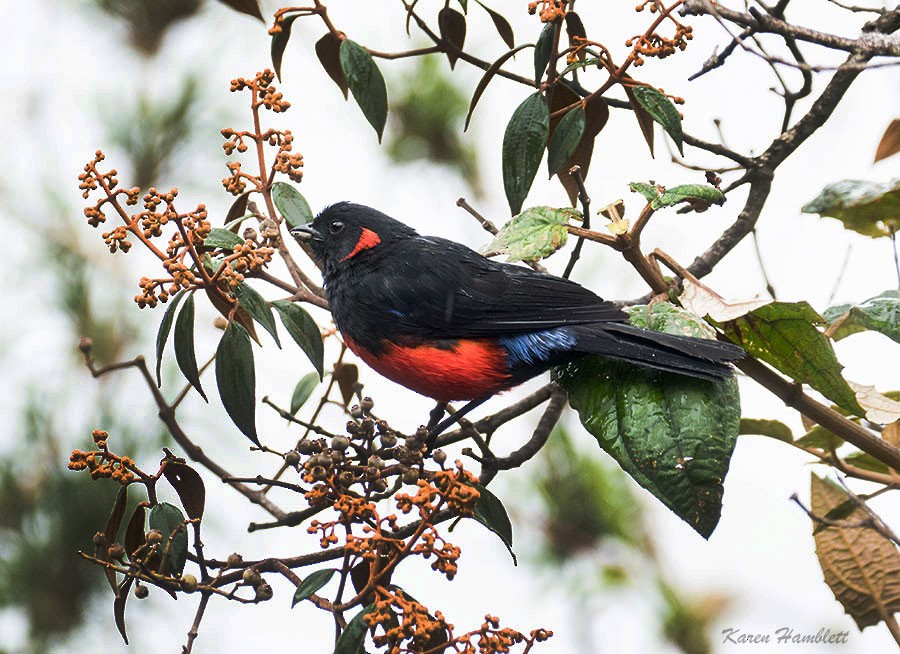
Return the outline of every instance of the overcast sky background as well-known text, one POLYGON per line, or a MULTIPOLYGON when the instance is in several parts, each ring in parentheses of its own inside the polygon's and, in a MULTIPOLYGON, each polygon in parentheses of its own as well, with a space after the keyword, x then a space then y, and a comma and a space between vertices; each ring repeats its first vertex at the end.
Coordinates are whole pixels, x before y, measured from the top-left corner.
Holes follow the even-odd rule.
MULTIPOLYGON (((269 66, 269 39, 262 24, 210 2, 200 16, 171 31, 158 57, 144 63, 123 46, 124 31, 102 14, 74 9, 75 3, 50 0, 38 3, 0 2, 0 20, 6 25, 4 99, 0 106, 5 145, 0 151, 0 191, 23 215, 46 210, 45 188, 56 189, 80 216, 76 177, 97 147, 108 150, 100 120, 130 105, 141 85, 162 97, 175 93, 184 70, 200 73, 208 129, 177 157, 174 177, 159 185, 182 187, 183 208, 204 201, 213 216, 222 216, 232 200, 217 182, 226 173, 218 128, 247 125, 246 96, 227 92, 229 80, 269 66)), ((672 583, 699 594, 721 590, 735 600, 713 633, 730 626, 749 633, 770 633, 785 625, 801 632, 850 630, 849 643, 826 650, 857 654, 893 651, 894 644, 883 625, 859 633, 822 581, 807 517, 787 499, 794 491, 808 498, 810 467, 810 457, 763 437, 741 437, 727 478, 722 521, 707 542, 642 490, 654 537, 672 583)), ((900 156, 872 166, 875 146, 900 105, 900 75, 895 67, 863 73, 828 123, 782 167, 759 225, 760 249, 781 301, 807 300, 820 311, 827 307, 849 247, 851 253, 832 302, 863 300, 897 285, 889 244, 846 233, 838 223, 799 212, 827 183, 847 178, 886 180, 900 176, 900 156)), ((470 193, 456 173, 428 164, 393 165, 385 160, 373 131, 352 101, 347 104, 319 66, 311 47, 324 31, 315 20, 298 20, 285 56, 283 92, 293 108, 273 124, 291 129, 307 164, 301 189, 314 210, 343 199, 369 204, 426 232, 482 247, 488 236, 454 202, 470 193)), ((557 634, 534 651, 549 654, 577 651, 583 638, 575 619, 588 615, 597 652, 660 652, 653 611, 638 590, 598 596, 574 610, 563 585, 528 566, 529 544, 520 538, 517 548, 525 562, 516 569, 499 540, 476 524, 463 523, 452 535, 463 551, 458 578, 449 584, 425 568, 404 571, 395 580, 462 629, 477 626, 487 611, 524 632, 542 625, 557 634)), ((723 68, 688 84, 686 79, 728 36, 712 20, 693 20, 695 39, 685 54, 635 70, 636 75, 684 98, 685 130, 709 141, 717 137, 711 120, 720 116, 727 145, 740 152, 764 150, 781 123, 782 101, 767 89, 775 83, 763 61, 738 51, 723 68)), ((20 226, 3 222, 12 251, 1 286, 9 316, 2 324, 0 411, 13 420, 22 401, 23 380, 56 375, 75 345, 59 338, 60 318, 40 305, 48 283, 27 272, 34 240, 20 226)), ((212 600, 195 652, 289 651, 329 652, 332 630, 328 616, 305 605, 290 611, 290 587, 275 579, 275 600, 255 607, 212 600)), ((598 139, 587 187, 597 208, 622 197, 633 216, 642 204, 627 190, 627 182, 652 179, 668 185, 702 181, 702 174, 671 165, 660 130, 653 162, 631 114, 616 110, 598 139)), ((190 597, 175 602, 155 591, 149 600, 128 605, 131 646, 125 649, 113 625, 109 597, 97 605, 83 634, 59 651, 179 652, 196 606, 190 597)), ((235 549, 249 558, 312 551, 316 543, 301 530, 246 534, 246 523, 266 517, 207 475, 207 553, 222 558, 235 549)), ((487 90, 474 115, 469 140, 478 144, 487 195, 476 206, 497 223, 508 215, 500 173, 500 143, 508 116, 529 90, 499 79, 487 90)), ((736 192, 724 206, 699 215, 657 214, 644 234, 647 251, 659 246, 686 265, 734 220, 744 196, 736 192)), ((237 474, 258 474, 278 466, 253 454, 214 399, 208 407, 193 395, 183 404, 183 425, 199 444, 237 474)), ((403 13, 401 4, 355 1, 330 3, 331 19, 352 38, 379 51, 400 49, 403 13)), ((836 344, 848 378, 886 390, 897 389, 898 348, 879 334, 862 334, 836 344)), ((574 277, 609 299, 633 298, 647 290, 636 274, 617 254, 589 244, 574 277)), ((647 16, 633 14, 632 2, 578 3, 591 37, 610 43, 621 59, 624 39, 643 30, 647 16)), ((706 281, 726 298, 746 298, 764 294, 765 286, 749 240, 744 241, 706 281)), ((309 369, 301 354, 267 344, 257 355, 258 397, 269 394, 287 404, 294 382, 309 369)), ((362 380, 374 392, 379 412, 407 431, 424 421, 431 403, 364 370, 362 380)), ((798 22, 854 38, 861 22, 823 0, 792 4, 798 22)), ((745 417, 780 418, 801 434, 800 418, 751 381, 740 381, 745 417)), ((517 497, 540 456, 491 486, 512 510, 517 535, 526 535, 528 499, 517 497)), ((485 14, 472 6, 466 46, 492 60, 504 49, 485 14)), ((507 8, 518 42, 534 41, 540 28, 522 1, 507 8)), ((557 181, 546 181, 542 167, 526 205, 566 203, 557 181)), ((260 410, 260 430, 277 449, 296 439, 275 416, 260 410)), ((0 644, 13 648, 24 637, 24 624, 15 615, 0 613, 0 644)), ((534 414, 497 434, 500 451, 521 443, 538 417, 534 414)), ((214 314, 198 307, 198 358, 213 350, 217 334, 207 327, 214 314)), ((109 266, 100 235, 85 225, 77 237, 97 253, 97 266, 109 266)), ((154 417, 151 397, 136 384, 127 411, 154 417)), ((459 62, 455 80, 469 94, 481 72, 459 62)), ((154 262, 135 247, 128 263, 135 282, 154 262)), ((566 419, 579 446, 596 450, 596 444, 571 415, 566 419)), ((814 64, 838 63, 842 59, 815 47, 803 48, 814 64)), ((390 86, 411 63, 379 62, 390 86)), ((900 524, 897 502, 873 504, 892 525, 900 524)), ((93 383, 85 371, 70 377, 74 396, 93 383)), ((687 148, 692 164, 715 165, 722 162, 687 148)), ((108 160, 127 184, 127 171, 111 149, 108 160)), ((568 258, 563 253, 549 260, 549 269, 560 273, 568 258)), ((572 575, 593 575, 590 562, 579 562, 572 575)), ((526 50, 515 65, 531 71, 531 54, 526 50)), ((823 648, 794 645, 791 653, 820 652, 823 648)), ((484 411, 499 408, 515 394, 488 403, 484 411)), ((156 328, 162 312, 140 314, 156 328)), ((74 401, 60 411, 76 413, 88 409, 74 401)), ((72 433, 63 450, 73 448, 84 435, 72 433)), ((16 438, 12 429, 0 436, 0 447, 16 438)), ((718 645, 717 652, 732 652, 737 645, 718 645)), ((816 77, 815 91, 822 89, 826 74, 816 77)), ((263 2, 267 17, 279 5, 263 2)), ((335 412, 324 419, 342 424, 335 412)))

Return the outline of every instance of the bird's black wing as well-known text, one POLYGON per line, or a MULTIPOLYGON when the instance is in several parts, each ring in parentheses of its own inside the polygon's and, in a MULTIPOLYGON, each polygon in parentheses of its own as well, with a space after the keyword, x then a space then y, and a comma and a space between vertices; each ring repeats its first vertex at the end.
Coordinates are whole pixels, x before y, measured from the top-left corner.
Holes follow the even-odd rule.
POLYGON ((462 338, 507 335, 561 326, 627 320, 626 314, 612 302, 606 301, 577 283, 520 266, 492 261, 458 243, 433 237, 417 237, 406 242, 394 252, 391 261, 391 274, 381 276, 377 295, 396 319, 397 331, 437 338, 462 338))

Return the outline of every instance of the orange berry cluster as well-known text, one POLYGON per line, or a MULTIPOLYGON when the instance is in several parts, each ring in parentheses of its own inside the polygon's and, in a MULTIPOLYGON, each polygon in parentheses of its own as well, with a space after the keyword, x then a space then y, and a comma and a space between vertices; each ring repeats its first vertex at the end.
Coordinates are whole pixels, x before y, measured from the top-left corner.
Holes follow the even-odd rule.
POLYGON ((542 23, 550 23, 562 21, 565 17, 568 0, 538 0, 528 3, 528 13, 531 15, 538 14, 542 23))
MULTIPOLYGON (((626 40, 625 45, 634 49, 633 59, 636 66, 644 65, 645 61, 644 57, 652 57, 662 59, 686 49, 688 41, 693 40, 692 27, 688 25, 683 25, 668 13, 667 17, 675 26, 675 33, 670 39, 654 31, 650 36, 638 35, 626 40)), ((638 13, 648 8, 651 13, 660 13, 666 11, 663 3, 658 0, 652 0, 638 4, 635 8, 638 13)))
POLYGON ((276 113, 285 112, 291 104, 283 99, 283 94, 278 92, 274 84, 275 74, 269 68, 258 72, 252 80, 244 78, 238 78, 231 81, 230 91, 235 92, 249 88, 253 93, 253 107, 263 106, 276 113))
POLYGON ((120 457, 108 451, 107 447, 108 433, 101 430, 93 430, 92 436, 95 443, 99 449, 90 451, 75 450, 71 453, 68 465, 68 469, 76 471, 88 469, 92 479, 109 478, 123 485, 127 485, 135 480, 135 475, 132 471, 135 467, 135 462, 128 457, 120 457))

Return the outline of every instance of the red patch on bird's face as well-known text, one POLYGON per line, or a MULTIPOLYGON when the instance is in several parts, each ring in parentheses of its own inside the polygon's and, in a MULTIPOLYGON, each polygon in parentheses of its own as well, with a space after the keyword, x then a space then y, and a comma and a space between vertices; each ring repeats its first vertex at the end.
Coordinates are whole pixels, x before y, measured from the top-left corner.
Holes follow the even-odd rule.
POLYGON ((381 240, 377 233, 368 229, 363 227, 358 241, 352 251, 341 259, 339 260, 342 262, 353 257, 363 250, 373 248, 379 244, 380 244, 381 240))

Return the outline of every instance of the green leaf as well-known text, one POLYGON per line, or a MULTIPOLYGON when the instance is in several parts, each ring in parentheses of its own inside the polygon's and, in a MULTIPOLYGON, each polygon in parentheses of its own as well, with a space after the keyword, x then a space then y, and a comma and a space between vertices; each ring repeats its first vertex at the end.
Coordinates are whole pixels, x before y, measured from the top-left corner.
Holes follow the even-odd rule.
POLYGON ((660 196, 660 192, 656 185, 638 182, 631 182, 629 185, 630 190, 640 194, 649 202, 655 203, 660 196))
POLYGON ((363 609, 353 617, 339 637, 333 654, 360 654, 363 644, 368 627, 363 620, 364 616, 375 608, 375 604, 370 604, 363 609))
POLYGON ((666 96, 654 88, 646 86, 633 86, 632 91, 637 101, 657 123, 661 125, 674 141, 679 151, 683 155, 683 134, 680 114, 672 101, 666 96))
POLYGON ((160 545, 159 553, 161 557, 171 537, 171 542, 167 558, 167 573, 173 576, 179 576, 182 572, 186 563, 188 539, 186 529, 184 524, 185 518, 181 510, 171 504, 163 502, 152 507, 149 516, 149 528, 159 530, 163 535, 164 539, 160 545))
POLYGON ((232 322, 227 327, 218 345, 216 357, 216 376, 220 398, 226 411, 240 431, 256 444, 260 446, 255 425, 255 374, 253 354, 250 338, 246 330, 241 325, 232 322))
POLYGON ((283 300, 274 302, 273 306, 278 312, 285 327, 294 340, 307 356, 319 374, 321 380, 324 374, 324 346, 322 336, 317 325, 311 316, 298 304, 283 300))
MULTIPOLYGON (((461 13, 446 6, 438 13, 438 21, 440 36, 444 41, 462 51, 464 45, 466 33, 466 23, 465 16, 461 13)), ((458 58, 456 53, 447 52, 447 56, 450 63, 451 70, 453 69, 458 58)))
POLYGON ((863 452, 855 452, 843 457, 844 462, 865 470, 876 472, 888 475, 890 471, 888 466, 870 454, 863 452))
POLYGON ((887 336, 896 342, 900 342, 900 292, 893 290, 889 290, 860 304, 844 304, 828 308, 822 315, 829 325, 829 332, 832 338, 836 341, 856 333, 867 330, 877 331, 887 336))
POLYGON ((319 376, 317 372, 310 372, 299 380, 293 392, 290 407, 290 412, 293 416, 302 407, 320 381, 319 376))
POLYGON ((768 419, 757 419, 741 418, 740 422, 739 431, 739 435, 762 435, 789 443, 793 443, 793 436, 790 428, 780 421, 768 419))
POLYGON ((228 229, 218 228, 212 228, 208 236, 203 241, 202 248, 208 248, 215 249, 219 248, 232 251, 236 245, 244 244, 244 239, 239 236, 228 229))
POLYGON ((293 23, 301 14, 293 14, 282 20, 280 25, 281 31, 273 35, 271 42, 271 57, 274 69, 279 81, 281 81, 281 68, 284 52, 290 38, 293 23))
POLYGON ((267 301, 257 292, 244 281, 234 289, 235 296, 239 303, 250 315, 255 320, 272 336, 279 348, 281 347, 280 341, 278 337, 276 325, 273 313, 267 301))
POLYGON ((502 165, 504 189, 513 215, 519 213, 537 172, 547 140, 549 129, 549 113, 546 101, 540 93, 534 93, 519 105, 513 114, 505 130, 502 148, 502 165))
POLYGON ((290 227, 294 228, 312 222, 314 218, 312 210, 303 195, 291 185, 283 182, 277 182, 272 185, 272 199, 276 207, 290 227))
POLYGON ((635 305, 624 309, 629 315, 630 323, 641 328, 688 337, 713 339, 717 336, 715 330, 699 316, 668 302, 657 302, 651 305, 635 305))
POLYGON ((517 565, 517 560, 512 548, 513 539, 512 526, 506 510, 499 498, 481 484, 475 484, 480 495, 473 512, 473 518, 498 536, 502 540, 517 565))
POLYGON ((572 208, 555 208, 542 206, 527 209, 506 223, 495 236, 493 240, 481 252, 486 256, 494 256, 500 254, 508 254, 508 261, 537 260, 548 256, 565 245, 568 236, 567 225, 571 219, 581 219, 581 213, 572 208))
POLYGON ((476 0, 478 3, 490 16, 498 33, 509 48, 513 48, 515 40, 512 28, 507 20, 503 15, 488 7, 479 0, 476 0))
POLYGON ((161 365, 165 344, 168 338, 174 319, 177 306, 184 295, 186 291, 182 290, 171 298, 169 305, 166 309, 159 327, 156 340, 156 372, 157 386, 161 388, 161 365))
POLYGON ((558 172, 570 157, 581 140, 585 129, 585 110, 582 105, 578 105, 563 116, 552 135, 548 147, 548 160, 549 178, 558 172))
POLYGON ((523 44, 505 53, 494 62, 490 66, 479 81, 473 94, 467 113, 464 125, 464 131, 467 130, 474 110, 477 104, 488 85, 498 71, 507 60, 523 49, 530 47, 535 47, 531 44, 523 44))
POLYGON ((292 602, 292 608, 298 603, 308 598, 328 583, 337 570, 333 569, 322 569, 314 572, 308 575, 297 587, 294 594, 292 602))
POLYGON ((827 450, 835 449, 844 443, 842 439, 830 431, 818 425, 814 425, 804 436, 796 440, 796 444, 802 447, 809 447, 827 450))
POLYGON ((380 143, 385 125, 388 111, 386 86, 382 74, 370 55, 363 47, 351 40, 345 39, 340 47, 340 62, 350 90, 368 122, 372 125, 376 132, 380 143))
POLYGON ((674 187, 663 192, 652 201, 653 208, 657 209, 670 206, 683 202, 688 202, 695 211, 705 211, 711 204, 722 205, 725 201, 725 196, 719 189, 708 185, 689 184, 674 187))
POLYGON ((535 75, 535 83, 539 84, 547 68, 552 53, 554 33, 557 25, 553 23, 546 23, 543 28, 535 45, 534 61, 535 75))
POLYGON ((567 74, 579 68, 586 68, 590 66, 600 66, 601 58, 589 58, 582 60, 578 60, 567 66, 559 73, 559 77, 563 77, 567 74))
POLYGON ((174 345, 176 360, 180 370, 190 384, 194 387, 204 400, 208 400, 200 384, 200 376, 196 360, 194 344, 194 316, 195 310, 193 293, 189 293, 187 298, 175 322, 174 345))
POLYGON ((900 178, 883 183, 860 180, 844 180, 826 186, 816 198, 802 207, 803 213, 813 213, 840 220, 846 229, 871 237, 890 236, 889 223, 897 224, 900 219, 900 178))
POLYGON ((794 303, 772 302, 723 325, 724 332, 731 340, 741 345, 752 355, 764 361, 798 382, 807 384, 846 410, 856 415, 865 415, 858 403, 855 394, 841 374, 842 366, 838 361, 830 341, 816 328, 825 322, 806 302, 794 303))
POLYGON ((597 356, 582 358, 560 370, 558 379, 569 396, 570 403, 578 412, 582 423, 598 442, 636 482, 649 491, 705 538, 710 536, 719 521, 725 477, 738 434, 740 411, 737 383, 734 379, 713 382, 651 371, 597 356))

